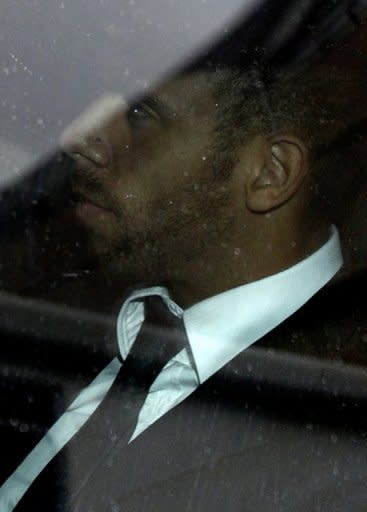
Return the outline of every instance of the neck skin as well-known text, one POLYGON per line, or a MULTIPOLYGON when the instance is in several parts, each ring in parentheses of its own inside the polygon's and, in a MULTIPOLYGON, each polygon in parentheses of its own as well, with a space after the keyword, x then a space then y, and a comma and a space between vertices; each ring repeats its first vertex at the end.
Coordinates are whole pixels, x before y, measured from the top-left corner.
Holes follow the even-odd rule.
POLYGON ((167 282, 167 286, 170 290, 173 297, 184 309, 204 299, 235 287, 250 283, 282 271, 294 265, 314 252, 327 241, 329 234, 329 225, 320 221, 320 217, 312 219, 304 215, 306 202, 297 197, 297 202, 293 198, 284 208, 280 208, 267 214, 256 214, 252 213, 247 217, 245 229, 243 219, 234 226, 224 244, 220 243, 198 259, 190 263, 184 270, 185 280, 167 282))

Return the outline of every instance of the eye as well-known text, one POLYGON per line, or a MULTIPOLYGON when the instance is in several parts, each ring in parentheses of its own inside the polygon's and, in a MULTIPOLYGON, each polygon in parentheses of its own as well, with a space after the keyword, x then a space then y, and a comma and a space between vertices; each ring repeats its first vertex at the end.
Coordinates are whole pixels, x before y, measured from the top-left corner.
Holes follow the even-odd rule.
POLYGON ((126 115, 129 123, 138 125, 139 124, 148 124, 155 121, 160 121, 160 117, 152 108, 145 104, 146 103, 140 102, 142 103, 136 103, 130 106, 128 110, 126 115))

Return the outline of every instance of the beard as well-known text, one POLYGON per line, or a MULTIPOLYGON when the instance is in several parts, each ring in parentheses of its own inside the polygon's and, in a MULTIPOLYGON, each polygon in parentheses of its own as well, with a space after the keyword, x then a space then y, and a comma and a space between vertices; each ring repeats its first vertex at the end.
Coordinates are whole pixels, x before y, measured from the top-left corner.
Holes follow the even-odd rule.
POLYGON ((106 220, 106 224, 89 222, 87 218, 84 227, 90 252, 95 256, 99 268, 109 280, 132 284, 136 283, 161 284, 174 280, 180 280, 183 268, 188 267, 193 260, 200 258, 204 259, 211 249, 215 250, 219 243, 225 242, 227 228, 233 223, 233 209, 230 191, 221 185, 226 184, 233 165, 232 159, 222 153, 220 158, 215 150, 216 158, 206 164, 213 170, 204 178, 195 180, 195 188, 193 183, 187 184, 187 189, 171 188, 171 191, 147 202, 141 199, 129 200, 128 204, 118 196, 111 186, 107 188, 98 174, 85 171, 77 171, 73 177, 73 186, 77 200, 80 192, 109 207, 114 214, 106 220))

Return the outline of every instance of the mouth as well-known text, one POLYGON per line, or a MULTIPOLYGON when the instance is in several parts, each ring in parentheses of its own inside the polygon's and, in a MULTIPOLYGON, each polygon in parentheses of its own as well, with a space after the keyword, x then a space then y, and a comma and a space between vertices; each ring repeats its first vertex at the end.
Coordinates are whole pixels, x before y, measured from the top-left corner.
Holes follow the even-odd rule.
POLYGON ((112 210, 100 202, 100 201, 90 197, 78 190, 79 191, 75 191, 73 200, 75 207, 76 216, 83 220, 96 219, 106 219, 114 214, 112 210))

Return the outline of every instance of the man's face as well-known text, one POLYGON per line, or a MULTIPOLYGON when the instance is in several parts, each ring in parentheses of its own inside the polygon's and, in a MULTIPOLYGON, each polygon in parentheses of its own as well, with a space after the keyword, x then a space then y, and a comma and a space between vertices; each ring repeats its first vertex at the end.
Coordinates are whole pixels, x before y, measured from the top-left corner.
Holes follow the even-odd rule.
POLYGON ((79 199, 76 209, 78 218, 87 229, 94 249, 103 259, 105 265, 128 281, 152 283, 184 280, 191 262, 200 260, 204 271, 209 253, 225 242, 227 228, 234 221, 234 183, 230 180, 216 177, 226 166, 228 171, 232 163, 216 146, 216 105, 210 82, 210 74, 190 74, 170 82, 128 109, 119 97, 107 97, 68 128, 63 135, 63 145, 76 162, 74 189, 79 199))

